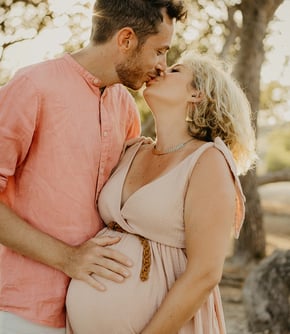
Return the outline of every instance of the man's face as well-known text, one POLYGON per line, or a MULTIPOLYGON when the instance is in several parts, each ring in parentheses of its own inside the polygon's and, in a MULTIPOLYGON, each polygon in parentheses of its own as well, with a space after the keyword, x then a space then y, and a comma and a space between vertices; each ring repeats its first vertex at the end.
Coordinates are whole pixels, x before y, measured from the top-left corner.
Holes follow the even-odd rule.
POLYGON ((174 29, 173 21, 171 20, 165 14, 163 22, 159 25, 159 31, 156 35, 149 36, 145 42, 139 50, 133 50, 126 60, 117 64, 115 68, 121 83, 126 86, 135 90, 139 89, 146 82, 157 76, 166 69, 166 55, 171 43, 174 29))

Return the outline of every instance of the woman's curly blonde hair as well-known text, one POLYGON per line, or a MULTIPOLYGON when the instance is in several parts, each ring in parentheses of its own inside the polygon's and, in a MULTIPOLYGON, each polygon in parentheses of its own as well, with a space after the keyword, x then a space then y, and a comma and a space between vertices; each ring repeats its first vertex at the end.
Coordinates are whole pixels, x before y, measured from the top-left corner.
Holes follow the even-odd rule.
POLYGON ((188 130, 190 135, 201 140, 208 141, 213 141, 217 137, 221 138, 230 150, 236 163, 239 174, 245 174, 255 162, 256 158, 256 148, 255 133, 251 121, 251 110, 249 102, 241 88, 231 75, 223 68, 223 63, 211 57, 191 52, 187 52, 181 58, 181 63, 193 71, 193 76, 192 87, 199 91, 202 98, 200 102, 196 103, 190 103, 186 120, 188 123, 188 130))

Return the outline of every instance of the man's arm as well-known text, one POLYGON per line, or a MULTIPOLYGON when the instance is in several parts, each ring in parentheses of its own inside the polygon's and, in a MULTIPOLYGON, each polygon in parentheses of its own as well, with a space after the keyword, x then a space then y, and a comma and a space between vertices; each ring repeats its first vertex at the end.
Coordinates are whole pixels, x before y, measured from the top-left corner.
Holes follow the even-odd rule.
POLYGON ((40 231, 27 223, 6 206, 0 202, 0 243, 16 252, 29 258, 47 265, 63 272, 70 277, 84 281, 99 290, 105 290, 105 286, 92 277, 100 276, 107 279, 117 282, 121 282, 130 274, 128 268, 132 264, 127 257, 116 251, 105 247, 118 242, 120 238, 105 237, 93 238, 82 244, 77 246, 71 246, 45 233, 40 231))

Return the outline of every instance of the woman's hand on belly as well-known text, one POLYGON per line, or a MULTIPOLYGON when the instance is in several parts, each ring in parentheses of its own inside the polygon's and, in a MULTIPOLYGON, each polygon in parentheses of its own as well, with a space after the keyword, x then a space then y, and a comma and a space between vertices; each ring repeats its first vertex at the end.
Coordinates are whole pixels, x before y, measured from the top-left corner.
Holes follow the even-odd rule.
POLYGON ((120 252, 107 246, 113 245, 119 242, 121 238, 120 236, 110 236, 99 233, 97 236, 78 246, 72 248, 67 257, 67 260, 65 264, 65 272, 69 277, 86 282, 88 284, 98 290, 102 291, 106 290, 106 286, 98 280, 99 277, 116 282, 122 282, 126 278, 130 276, 130 272, 128 267, 132 267, 132 260, 120 252))

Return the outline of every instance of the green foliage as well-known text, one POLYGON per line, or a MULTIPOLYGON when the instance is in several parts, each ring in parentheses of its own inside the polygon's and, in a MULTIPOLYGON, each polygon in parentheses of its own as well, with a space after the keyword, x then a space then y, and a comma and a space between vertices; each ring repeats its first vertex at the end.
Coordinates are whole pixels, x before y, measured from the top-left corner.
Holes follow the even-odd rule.
POLYGON ((285 103, 288 99, 289 91, 289 87, 281 85, 281 83, 277 81, 272 81, 263 87, 260 97, 260 108, 263 109, 268 110, 273 108, 276 104, 280 104, 285 103))
POLYGON ((35 38, 38 33, 42 28, 51 24, 52 17, 52 13, 48 5, 47 1, 40 0, 36 1, 13 1, 8 0, 4 1, 1 1, 0 16, 0 46, 3 52, 6 47, 18 42, 35 38))
POLYGON ((290 168, 290 125, 288 122, 284 127, 274 130, 270 135, 268 143, 268 148, 266 156, 266 163, 268 171, 275 171, 287 168, 290 168))
POLYGON ((285 113, 289 108, 288 103, 290 96, 290 91, 289 86, 283 85, 277 81, 272 81, 261 87, 260 102, 259 118, 259 122, 260 126, 266 126, 270 124, 275 124, 280 125, 284 124, 285 120, 285 113))
POLYGON ((134 98, 139 110, 141 118, 141 122, 144 123, 147 119, 150 114, 150 110, 143 97, 141 90, 139 91, 134 91, 130 89, 128 89, 134 98))
POLYGON ((18 63, 11 54, 21 54, 19 46, 26 46, 26 50, 31 50, 31 62, 41 61, 45 59, 52 58, 65 52, 72 52, 84 46, 88 39, 91 25, 91 9, 93 0, 80 0, 62 1, 57 3, 58 0, 0 0, 0 86, 9 80, 15 69, 26 65, 27 64, 20 65, 22 60, 18 63))

